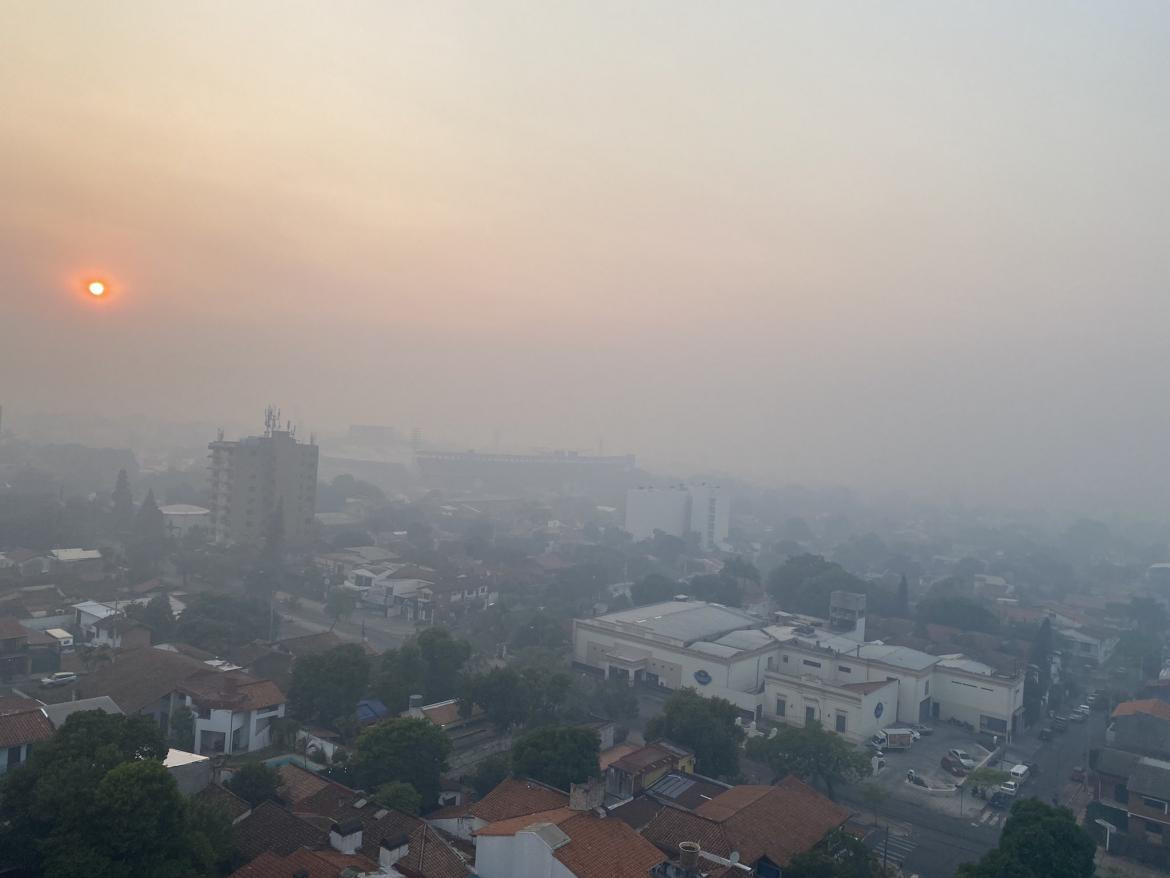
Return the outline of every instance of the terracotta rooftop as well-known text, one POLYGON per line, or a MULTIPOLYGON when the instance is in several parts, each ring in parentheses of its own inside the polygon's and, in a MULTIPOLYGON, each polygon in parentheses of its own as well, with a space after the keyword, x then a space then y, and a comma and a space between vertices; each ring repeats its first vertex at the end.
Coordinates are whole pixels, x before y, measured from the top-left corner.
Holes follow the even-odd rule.
POLYGON ((591 811, 575 811, 567 807, 514 818, 489 825, 476 832, 479 837, 509 836, 543 824, 555 825, 569 840, 551 852, 576 878, 646 878, 649 870, 666 859, 662 852, 621 820, 599 817, 591 811))
POLYGON ((236 824, 235 833, 236 845, 241 855, 247 859, 253 859, 266 852, 288 855, 302 847, 319 847, 327 842, 328 833, 286 810, 274 802, 267 801, 259 805, 246 817, 236 824))
POLYGON ((1138 714, 1150 715, 1170 722, 1170 703, 1157 699, 1140 700, 1123 702, 1117 705, 1112 714, 1113 718, 1138 714))
POLYGON ((378 863, 360 855, 345 855, 333 849, 312 850, 301 848, 288 854, 264 852, 252 861, 231 874, 229 878, 290 878, 299 874, 306 878, 335 878, 349 868, 357 869, 357 874, 378 872, 378 863))
POLYGON ((24 744, 47 740, 52 737, 54 729, 38 702, 28 699, 13 697, 2 697, 0 701, 0 748, 18 747, 24 744))
POLYGON ((704 849, 723 857, 737 850, 746 865, 755 865, 763 856, 780 867, 787 865, 792 856, 811 849, 831 831, 843 825, 850 816, 849 812, 791 774, 774 786, 737 786, 697 807, 694 813, 675 807, 666 807, 647 825, 643 835, 664 851, 676 855, 680 841, 698 841, 704 849))
POLYGON ((22 625, 17 619, 11 616, 0 616, 0 640, 27 638, 30 631, 22 625))
POLYGON ((251 810, 251 806, 243 799, 220 784, 212 783, 194 795, 194 799, 218 808, 225 812, 233 822, 251 810))
POLYGON ((682 755, 652 742, 622 757, 611 763, 613 767, 630 774, 638 774, 665 765, 670 765, 676 762, 682 755))
POLYGON ((567 806, 569 797, 564 793, 530 780, 515 778, 506 778, 482 799, 471 805, 469 810, 472 815, 488 823, 567 806))
POLYGON ((241 671, 217 671, 204 665, 206 672, 193 675, 180 682, 176 688, 193 699, 202 707, 237 711, 258 710, 283 704, 287 700, 284 694, 271 680, 260 680, 241 671))

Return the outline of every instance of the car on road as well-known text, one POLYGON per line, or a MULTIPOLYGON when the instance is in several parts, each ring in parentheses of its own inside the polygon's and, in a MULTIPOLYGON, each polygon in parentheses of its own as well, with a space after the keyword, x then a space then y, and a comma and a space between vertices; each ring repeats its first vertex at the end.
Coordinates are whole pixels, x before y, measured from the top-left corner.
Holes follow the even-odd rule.
POLYGON ((976 762, 966 751, 958 748, 953 748, 948 751, 947 755, 957 762, 967 771, 973 770, 976 766, 976 762))
POLYGON ((1052 724, 1053 729, 1058 733, 1066 731, 1069 720, 1067 716, 1061 715, 1062 716, 1057 716, 1053 719, 1052 724))
POLYGON ((1083 782, 1086 777, 1085 769, 1081 766, 1074 767, 1070 773, 1070 780, 1074 782, 1083 782))
POLYGON ((1085 722, 1089 716, 1089 711, 1083 711, 1079 708, 1073 711, 1069 716, 1069 720, 1078 723, 1085 722))
POLYGON ((988 806, 994 809, 1001 810, 1007 809, 1012 803, 1012 797, 1002 791, 997 790, 992 795, 988 801, 988 806))
POLYGON ((966 775, 967 771, 960 762, 960 761, 948 753, 942 757, 940 764, 942 768, 958 778, 966 775))
POLYGON ((45 677, 40 680, 41 687, 50 688, 68 685, 77 681, 77 674, 72 672, 57 672, 45 677))
POLYGON ((996 793, 1002 793, 1008 796, 1015 797, 1019 791, 1019 784, 1015 781, 1005 781, 996 787, 996 793))

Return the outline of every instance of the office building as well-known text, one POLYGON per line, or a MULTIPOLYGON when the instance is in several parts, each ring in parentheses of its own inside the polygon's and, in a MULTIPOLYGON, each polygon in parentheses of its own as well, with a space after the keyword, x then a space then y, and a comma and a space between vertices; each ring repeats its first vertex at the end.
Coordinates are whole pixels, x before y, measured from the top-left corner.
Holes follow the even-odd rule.
POLYGON ((318 447, 311 438, 308 444, 297 441, 294 428, 287 424, 281 429, 278 413, 270 408, 266 414, 265 435, 248 437, 237 441, 225 441, 222 436, 210 445, 210 525, 216 541, 222 543, 262 543, 270 533, 278 532, 287 545, 306 543, 313 533, 318 464, 318 447))
POLYGON ((698 534, 701 546, 707 550, 727 540, 730 520, 730 497, 718 486, 704 483, 693 485, 676 485, 663 488, 651 487, 640 487, 627 490, 626 501, 625 528, 637 540, 649 539, 658 531, 682 538, 691 532, 698 534))

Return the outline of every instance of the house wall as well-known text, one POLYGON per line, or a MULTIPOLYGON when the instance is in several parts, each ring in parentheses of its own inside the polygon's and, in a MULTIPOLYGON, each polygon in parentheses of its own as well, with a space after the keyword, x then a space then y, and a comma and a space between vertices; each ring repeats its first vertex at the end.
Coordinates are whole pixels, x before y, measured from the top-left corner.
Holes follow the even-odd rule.
POLYGON ((9 762, 9 748, 0 748, 0 775, 4 774, 10 769, 24 763, 28 758, 31 749, 31 745, 26 743, 19 746, 19 750, 20 756, 19 760, 10 765, 9 762))
POLYGON ((827 730, 836 731, 836 720, 838 713, 844 714, 846 726, 844 736, 853 741, 863 741, 881 729, 897 723, 894 708, 897 702, 899 684, 894 680, 875 692, 863 694, 845 693, 832 689, 816 678, 799 678, 771 672, 766 679, 764 705, 764 715, 772 721, 803 727, 806 721, 806 708, 813 707, 816 718, 827 730), (781 717, 777 711, 780 697, 785 701, 785 714, 781 717), (878 703, 882 704, 881 717, 875 716, 878 703))
MULTIPOLYGON (((473 833, 485 826, 486 822, 471 815, 464 815, 457 817, 434 819, 428 819, 424 818, 427 823, 433 827, 448 833, 454 837, 468 841, 472 841, 474 837, 473 833)), ((477 842, 477 858, 479 854, 479 846, 477 842)))
POLYGON ((976 729, 997 734, 1011 733, 1012 717, 1022 706, 1023 679, 1008 681, 996 678, 964 673, 939 666, 935 668, 935 698, 939 705, 939 718, 945 720, 952 718, 971 723, 976 729), (1001 727, 990 720, 997 720, 1005 724, 1001 727))
POLYGON ((476 874, 482 878, 574 878, 573 873, 552 855, 551 848, 540 838, 532 832, 520 832, 513 836, 490 836, 477 838, 476 847, 476 874))

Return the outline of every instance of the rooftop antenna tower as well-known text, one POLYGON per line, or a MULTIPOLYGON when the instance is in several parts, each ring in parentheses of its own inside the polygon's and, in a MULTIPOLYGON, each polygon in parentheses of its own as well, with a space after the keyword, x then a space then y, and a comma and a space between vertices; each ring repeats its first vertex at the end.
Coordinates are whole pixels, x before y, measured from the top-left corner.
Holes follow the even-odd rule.
POLYGON ((280 410, 269 404, 265 411, 265 436, 271 437, 274 431, 279 430, 280 416, 280 410))

